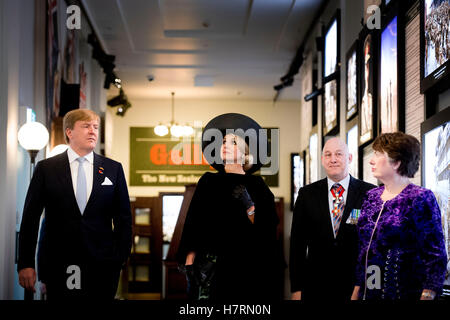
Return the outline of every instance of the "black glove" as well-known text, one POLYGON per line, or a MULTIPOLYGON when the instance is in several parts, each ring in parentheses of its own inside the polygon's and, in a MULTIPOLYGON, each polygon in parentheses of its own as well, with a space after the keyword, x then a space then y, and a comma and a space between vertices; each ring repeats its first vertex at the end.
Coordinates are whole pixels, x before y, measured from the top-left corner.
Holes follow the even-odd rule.
POLYGON ((187 289, 188 299, 191 300, 198 300, 199 292, 199 278, 196 273, 195 270, 194 265, 186 265, 185 268, 186 277, 187 281, 187 289))
POLYGON ((255 205, 251 198, 245 186, 241 185, 237 185, 239 186, 236 186, 232 193, 232 195, 235 199, 239 200, 246 210, 255 205))

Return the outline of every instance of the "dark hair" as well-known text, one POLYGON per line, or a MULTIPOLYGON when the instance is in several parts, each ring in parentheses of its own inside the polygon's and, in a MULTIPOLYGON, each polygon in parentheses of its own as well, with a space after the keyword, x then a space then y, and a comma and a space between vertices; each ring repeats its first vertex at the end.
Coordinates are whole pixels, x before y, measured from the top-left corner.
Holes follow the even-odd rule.
POLYGON ((373 144, 373 150, 380 152, 386 152, 389 158, 396 162, 400 161, 400 165, 397 171, 400 175, 413 178, 415 173, 418 171, 420 159, 420 142, 413 136, 400 132, 395 132, 393 133, 386 133, 382 134, 376 138, 373 144))

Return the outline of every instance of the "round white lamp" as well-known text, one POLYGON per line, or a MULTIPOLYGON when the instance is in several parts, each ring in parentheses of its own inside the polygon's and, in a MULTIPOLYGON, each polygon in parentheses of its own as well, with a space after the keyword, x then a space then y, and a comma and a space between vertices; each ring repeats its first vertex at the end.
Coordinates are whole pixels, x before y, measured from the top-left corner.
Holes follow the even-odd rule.
POLYGON ((39 122, 28 122, 21 126, 18 132, 18 139, 19 143, 24 149, 28 151, 31 161, 30 178, 33 172, 35 161, 38 152, 46 146, 49 140, 49 134, 47 128, 39 122))
POLYGON ((168 127, 160 123, 159 125, 154 128, 154 133, 159 136, 163 136, 167 135, 169 131, 168 127))

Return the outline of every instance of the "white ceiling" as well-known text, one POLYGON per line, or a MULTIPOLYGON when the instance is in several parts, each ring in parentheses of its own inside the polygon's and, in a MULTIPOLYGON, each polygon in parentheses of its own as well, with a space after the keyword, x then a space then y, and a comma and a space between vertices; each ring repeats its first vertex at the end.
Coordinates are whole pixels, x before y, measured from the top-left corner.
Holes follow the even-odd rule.
MULTIPOLYGON (((130 99, 170 98, 170 92, 175 91, 178 98, 274 99, 275 91, 272 86, 280 83, 280 77, 286 74, 298 48, 320 5, 323 0, 140 0, 83 0, 83 4, 102 45, 107 53, 117 56, 115 73, 122 79, 123 88, 130 99), (151 83, 147 79, 148 74, 155 78, 151 83)), ((282 90, 279 100, 300 100, 298 74, 293 86, 282 90)))

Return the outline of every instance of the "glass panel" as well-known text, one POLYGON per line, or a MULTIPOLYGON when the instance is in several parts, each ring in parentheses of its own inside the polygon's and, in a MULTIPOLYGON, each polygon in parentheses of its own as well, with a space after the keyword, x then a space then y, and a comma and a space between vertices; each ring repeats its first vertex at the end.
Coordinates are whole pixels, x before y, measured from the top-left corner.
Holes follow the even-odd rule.
POLYGON ((183 195, 164 195, 163 198, 163 242, 170 242, 174 231, 183 200, 183 195))
POLYGON ((149 271, 149 266, 147 265, 139 265, 137 266, 136 267, 136 281, 142 281, 147 282, 150 280, 149 271))
POLYGON ((135 252, 138 253, 150 253, 150 239, 149 237, 135 236, 135 252))
POLYGON ((135 211, 135 224, 138 225, 150 225, 150 208, 136 208, 135 211))

